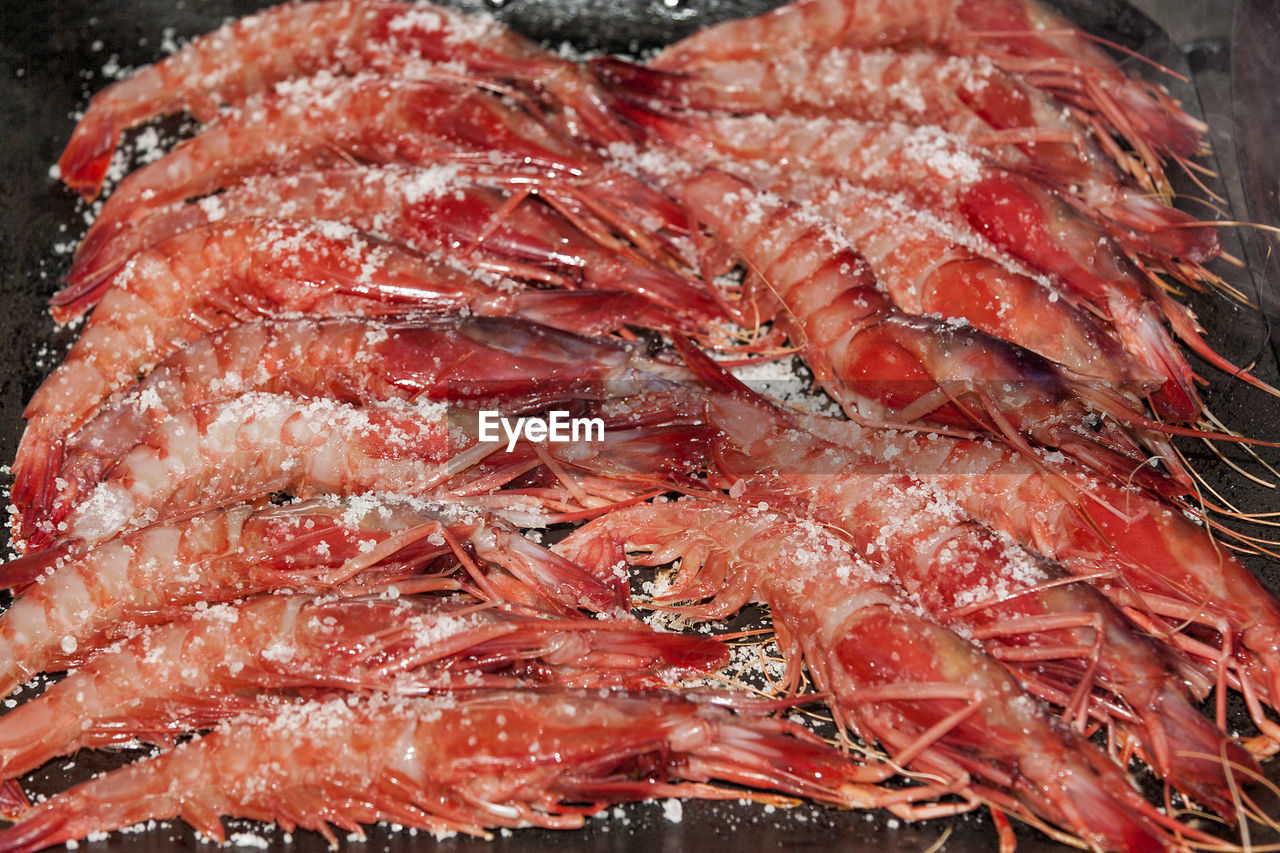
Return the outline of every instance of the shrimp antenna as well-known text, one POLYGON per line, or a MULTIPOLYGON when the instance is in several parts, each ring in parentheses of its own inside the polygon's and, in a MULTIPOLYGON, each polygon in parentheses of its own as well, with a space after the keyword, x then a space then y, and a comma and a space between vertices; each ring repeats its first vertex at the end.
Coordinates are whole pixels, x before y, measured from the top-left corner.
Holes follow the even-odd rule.
MULTIPOLYGON (((1260 457, 1254 448, 1246 444, 1239 446, 1241 450, 1249 455, 1262 467, 1276 478, 1280 480, 1280 471, 1260 457)), ((1210 411, 1206 409, 1203 416, 1210 425, 1226 433, 1239 434, 1235 431, 1230 429, 1210 411)), ((1275 488, 1275 483, 1260 482, 1260 484, 1270 488, 1275 488)), ((1272 389, 1274 397, 1280 394, 1272 389)))

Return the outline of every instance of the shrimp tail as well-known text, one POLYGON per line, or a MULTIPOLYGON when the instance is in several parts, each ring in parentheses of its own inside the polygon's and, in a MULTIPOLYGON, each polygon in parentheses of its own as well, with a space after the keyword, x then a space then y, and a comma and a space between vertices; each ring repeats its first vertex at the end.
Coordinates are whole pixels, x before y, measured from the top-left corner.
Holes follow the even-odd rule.
POLYGON ((75 548, 74 543, 65 543, 57 547, 38 550, 19 556, 0 565, 0 589, 7 589, 16 594, 22 592, 42 577, 52 572, 59 560, 70 553, 75 548))
POLYGON ((121 134, 113 113, 108 110, 95 110, 91 108, 77 125, 57 164, 59 177, 68 187, 78 192, 88 201, 92 201, 100 191, 121 134))
MULTIPOLYGON (((77 744, 89 728, 82 728, 78 704, 71 709, 55 703, 23 704, 4 716, 0 731, 0 778, 12 779, 38 767, 55 756, 72 751, 67 746, 77 744)), ((132 737, 131 733, 120 738, 126 740, 132 737)))
POLYGON ((656 69, 615 57, 602 57, 589 60, 589 66, 598 78, 616 95, 625 99, 641 98, 686 107, 701 106, 690 99, 696 97, 696 87, 690 86, 688 75, 675 72, 656 69))
MULTIPOLYGON (((707 423, 669 423, 639 428, 630 420, 615 422, 605 419, 604 438, 602 442, 553 445, 552 454, 558 460, 598 474, 624 480, 648 483, 667 488, 703 487, 703 483, 691 474, 705 464, 712 454, 712 443, 717 430, 707 423)), ((662 406, 656 417, 679 417, 681 407, 678 402, 662 406)))
POLYGON ((607 660, 635 660, 651 667, 660 661, 663 669, 678 672, 713 672, 728 662, 729 648, 721 641, 707 637, 691 637, 686 635, 645 630, 631 632, 595 631, 591 639, 593 654, 607 660))
POLYGON ((628 609, 629 590, 606 584, 582 567, 516 533, 495 528, 492 552, 486 550, 482 556, 504 567, 521 580, 545 594, 554 601, 570 609, 581 607, 599 613, 628 609))
POLYGON ((0 784, 0 818, 14 820, 31 807, 31 802, 16 780, 8 780, 0 784))
POLYGON ((18 510, 11 523, 15 541, 21 551, 33 551, 46 547, 54 541, 53 533, 38 524, 44 519, 58 492, 55 481, 63 465, 64 443, 47 424, 37 419, 29 422, 20 440, 12 468, 13 480, 10 495, 11 504, 18 510))
POLYGON ((51 809, 39 812, 33 816, 0 833, 0 852, 5 853, 31 853, 76 838, 75 830, 68 828, 72 814, 65 810, 51 809))
POLYGON ((767 402, 764 397, 753 391, 743 382, 718 364, 686 337, 674 336, 673 343, 678 353, 703 385, 713 392, 747 394, 758 399, 762 402, 767 402))

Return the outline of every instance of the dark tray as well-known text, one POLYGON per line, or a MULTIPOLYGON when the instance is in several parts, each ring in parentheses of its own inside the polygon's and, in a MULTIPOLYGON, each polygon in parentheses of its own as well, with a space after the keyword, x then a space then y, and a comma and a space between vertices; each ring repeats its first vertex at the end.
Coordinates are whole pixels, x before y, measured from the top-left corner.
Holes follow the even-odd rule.
MULTIPOLYGON (((159 59, 166 34, 186 39, 268 4, 251 0, 33 0, 8 3, 0 30, 0 106, 6 119, 0 175, 0 356, 0 460, 13 458, 24 404, 73 339, 74 332, 55 329, 42 308, 68 264, 67 250, 85 229, 82 205, 48 175, 74 125, 71 115, 105 84, 104 65, 136 66, 159 59)), ((1276 80, 1280 78, 1280 20, 1270 0, 1240 0, 1232 38, 1224 4, 1176 0, 1134 0, 1180 38, 1176 44, 1159 26, 1122 0, 1058 0, 1052 4, 1090 31, 1138 51, 1187 77, 1183 80, 1160 77, 1194 111, 1207 112, 1213 129, 1214 156, 1205 162, 1220 176, 1210 180, 1230 218, 1280 223, 1280 165, 1270 143, 1280 125, 1276 80)), ((685 803, 681 822, 666 820, 660 803, 624 807, 574 833, 525 830, 501 834, 491 843, 461 837, 436 841, 423 834, 373 827, 366 842, 347 842, 350 850, 635 850, 784 849, 920 851, 941 844, 944 850, 992 850, 995 845, 993 826, 984 813, 908 826, 879 813, 844 813, 812 806, 773 811, 736 803, 685 803)), ((584 49, 631 52, 667 43, 705 24, 779 5, 772 0, 459 0, 463 8, 488 10, 531 37, 584 49)), ((1228 250, 1250 262, 1247 270, 1221 266, 1221 273, 1265 310, 1247 309, 1212 294, 1189 294, 1216 348, 1238 363, 1257 363, 1257 373, 1275 382, 1278 354, 1269 317, 1277 316, 1280 270, 1275 237, 1261 231, 1228 232, 1228 250)), ((1280 403, 1206 368, 1208 404, 1228 426, 1258 438, 1280 439, 1280 403)), ((1196 466, 1224 497, 1253 512, 1280 508, 1272 490, 1239 477, 1201 446, 1184 445, 1196 466)), ((88 851, 195 849, 199 844, 185 824, 173 823, 80 845, 88 851)), ((83 777, 121 763, 121 756, 98 754, 52 763, 26 780, 29 791, 52 793, 83 777)), ((229 831, 248 833, 277 849, 308 851, 326 848, 320 836, 302 831, 291 837, 256 824, 229 821, 229 831)), ((1067 851, 1032 830, 1017 828, 1023 851, 1067 851)), ((1279 590, 1276 564, 1252 558, 1250 565, 1279 590)), ((1205 196, 1185 179, 1178 188, 1192 196, 1205 196)), ((1130 60, 1143 74, 1154 75, 1145 65, 1130 60)))

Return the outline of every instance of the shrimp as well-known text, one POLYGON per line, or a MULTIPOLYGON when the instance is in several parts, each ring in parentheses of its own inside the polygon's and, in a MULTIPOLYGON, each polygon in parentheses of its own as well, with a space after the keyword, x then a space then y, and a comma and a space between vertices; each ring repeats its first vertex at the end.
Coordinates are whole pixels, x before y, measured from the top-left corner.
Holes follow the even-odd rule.
MULTIPOLYGON (((989 166, 981 155, 935 128, 851 122, 846 120, 755 117, 664 117, 632 109, 627 113, 667 144, 728 169, 725 160, 751 175, 754 182, 798 200, 827 199, 822 209, 867 258, 901 309, 913 313, 941 312, 967 318, 984 331, 1027 348, 1085 375, 1097 376, 1100 368, 1125 367, 1119 375, 1102 376, 1118 386, 1162 381, 1150 400, 1163 417, 1192 423, 1204 412, 1195 374, 1163 323, 1213 365, 1274 394, 1273 388, 1212 351, 1189 310, 1159 289, 1097 225, 1033 180, 989 166), (1053 281, 1039 285, 1019 268, 1009 270, 1007 253, 1053 281), (796 177, 796 169, 834 183, 796 177), (792 171, 779 175, 779 162, 792 171), (1088 313, 1111 323, 1106 328, 1088 313)), ((1168 261, 1179 275, 1184 261, 1168 261)))
MULTIPOLYGON (((98 543, 138 525, 236 501, 257 500, 280 491, 298 497, 387 491, 419 497, 456 497, 491 491, 546 462, 551 465, 572 449, 575 463, 584 458, 623 479, 632 478, 638 488, 651 479, 662 479, 664 467, 682 465, 686 453, 676 452, 663 464, 635 457, 654 448, 633 443, 628 434, 607 435, 608 420, 600 418, 597 434, 588 438, 544 434, 545 449, 531 447, 533 440, 519 435, 501 435, 494 417, 486 430, 476 412, 439 402, 394 402, 365 406, 251 391, 233 399, 206 404, 171 415, 135 442, 55 527, 58 540, 98 543), (492 467, 475 469, 493 455, 492 467)), ((705 425, 677 425, 654 437, 659 444, 688 441, 688 453, 698 453, 705 425)))
MULTIPOLYGON (((71 666, 138 626, 164 623, 205 605, 226 602, 262 592, 298 590, 369 592, 397 583, 429 589, 471 589, 482 595, 557 614, 579 608, 613 614, 625 604, 625 591, 607 585, 516 532, 510 525, 470 504, 431 503, 400 496, 357 495, 342 499, 324 498, 277 506, 233 505, 147 526, 88 549, 64 546, 21 557, 0 567, 0 584, 23 592, 0 617, 0 691, 6 695, 31 676, 71 666), (470 548, 473 574, 469 582, 442 575, 416 577, 436 560, 458 554, 453 545, 470 548), (502 568, 482 573, 482 566, 502 568)), ((525 512, 519 521, 532 523, 525 512)))
MULTIPOLYGON (((715 448, 715 468, 734 494, 791 508, 843 531, 857 550, 892 576, 939 620, 973 634, 994 654, 1012 663, 1032 691, 1061 704, 1082 728, 1094 688, 1114 694, 1123 704, 1118 726, 1138 739, 1148 760, 1166 777, 1227 814, 1233 806, 1221 762, 1192 760, 1182 753, 1219 755, 1223 736, 1189 704, 1178 674, 1159 648, 1135 635, 1122 616, 1092 588, 1080 583, 1064 583, 1064 570, 984 528, 926 479, 896 472, 862 454, 822 440, 798 426, 768 402, 741 389, 737 394, 714 393, 692 404, 705 406, 707 419, 725 434, 715 448)), ((714 384, 728 381, 705 357, 682 346, 694 369, 714 384)), ((659 404, 682 409, 688 402, 659 398, 659 404)), ((1248 754, 1238 747, 1232 750, 1248 763, 1248 754)), ((1108 718, 1114 713, 1103 708, 1092 711, 1108 718)))
MULTIPOLYGON (((1001 436, 1017 447, 1029 449, 1031 443, 1057 449, 1099 470, 1125 479, 1148 463, 1140 448, 1145 445, 1163 459, 1169 444, 1131 400, 1108 388, 1092 386, 1039 356, 959 324, 906 315, 896 309, 879 289, 865 260, 804 211, 725 173, 710 169, 682 183, 681 191, 691 211, 765 279, 787 309, 792 338, 799 342, 817 379, 854 419, 868 418, 861 407, 869 401, 881 407, 871 418, 881 423, 907 423, 918 418, 949 427, 977 427, 1001 436)), ((1180 489, 1188 475, 1173 464, 1166 489, 1180 489)))
POLYGON ((973 775, 972 794, 1016 813, 1030 813, 1059 826, 1100 849, 1132 849, 1136 846, 1171 844, 1164 828, 1170 824, 1135 793, 1120 769, 1111 764, 1092 746, 1057 723, 986 654, 921 615, 903 599, 890 577, 860 560, 843 540, 818 525, 733 501, 688 500, 623 508, 585 525, 557 547, 572 557, 601 552, 610 539, 653 555, 643 560, 657 565, 679 559, 675 585, 658 600, 658 607, 689 600, 675 610, 699 618, 724 618, 749 600, 767 603, 794 682, 803 658, 819 690, 828 696, 839 722, 885 744, 894 763, 951 779, 966 770, 973 775))
MULTIPOLYGON (((945 161, 932 155, 933 132, 909 130, 899 125, 858 128, 824 119, 787 122, 761 117, 696 120, 686 115, 677 121, 649 115, 646 125, 678 149, 728 169, 745 172, 758 184, 805 201, 838 196, 840 201, 821 208, 866 258, 899 309, 912 314, 940 313, 967 319, 984 332, 1019 345, 1084 375, 1105 379, 1120 387, 1153 386, 1166 376, 1140 364, 1120 346, 1114 333, 1085 311, 1093 305, 1059 297, 1059 288, 1003 264, 1003 253, 970 230, 961 213, 960 185, 980 183, 981 161, 962 152, 945 161), (830 180, 813 185, 779 176, 777 162, 830 180), (916 193, 910 198, 897 194, 903 191, 916 193), (853 183, 836 180, 848 175, 853 183)), ((1055 259, 1068 254, 1046 240, 1055 259)), ((1037 265, 1024 251, 1018 258, 1037 265)), ((1179 354, 1169 340, 1167 350, 1179 354)))
MULTIPOLYGON (((1226 686, 1240 690, 1255 724, 1270 740, 1280 742, 1280 729, 1263 711, 1262 704, 1275 706, 1280 693, 1280 602, 1244 565, 1181 511, 1138 491, 1103 481, 1068 463, 1056 464, 1052 475, 1024 456, 992 443, 867 430, 825 419, 806 419, 805 426, 821 437, 890 463, 898 470, 919 472, 931 483, 953 495, 970 516, 1060 563, 1064 568, 1091 581, 1149 633, 1203 662, 1218 679, 1217 710, 1219 725, 1225 724, 1226 686)), ((1187 679, 1204 680, 1203 674, 1186 673, 1187 679)))
POLYGON ((760 714, 739 697, 719 694, 686 695, 667 692, 607 693, 545 688, 432 699, 375 698, 281 703, 264 706, 258 717, 225 724, 206 736, 66 791, 30 810, 18 824, 0 833, 0 851, 28 851, 154 818, 182 816, 207 837, 226 841, 219 814, 278 821, 288 832, 298 827, 316 830, 337 845, 329 824, 358 834, 360 824, 388 820, 406 826, 487 836, 486 827, 578 828, 587 816, 618 802, 656 797, 743 798, 782 805, 787 797, 805 797, 848 808, 896 801, 901 795, 875 787, 885 768, 856 763, 793 723, 760 714), (713 701, 740 707, 736 712, 713 701))
POLYGON ((1036 269, 1058 277, 1104 310, 1110 280, 1125 279, 1129 290, 1145 293, 1152 287, 1148 273, 1125 263, 1125 258, 1195 284, 1202 275, 1188 275, 1219 253, 1216 232, 1207 222, 1198 224, 1208 246, 1192 241, 1196 221, 1172 208, 1159 208, 1171 219, 1165 233, 1131 226, 1133 217, 1117 212, 1117 206, 1148 210, 1153 204, 1147 195, 1126 197, 1120 185, 1053 186, 1044 180, 1044 171, 1026 156, 1008 153, 1004 148, 983 148, 933 125, 911 126, 902 123, 788 115, 719 116, 688 113, 667 117, 629 106, 622 109, 631 120, 685 151, 712 151, 738 159, 779 161, 805 172, 840 178, 883 192, 909 194, 919 202, 963 220, 981 233, 996 235, 1016 231, 1020 238, 1000 240, 999 247, 1036 269))
POLYGON ((606 296, 542 292, 504 292, 502 280, 490 286, 449 266, 382 243, 335 224, 305 224, 245 219, 185 232, 138 255, 112 278, 112 285, 62 364, 40 385, 23 414, 29 421, 15 457, 12 500, 21 511, 18 530, 25 531, 52 504, 63 435, 83 424, 110 394, 123 389, 157 362, 182 345, 235 322, 268 313, 347 314, 371 317, 464 308, 483 314, 521 314, 587 331, 619 326, 624 318, 601 316, 600 309, 625 308, 606 296))
POLYGON ((372 321, 360 318, 257 320, 230 326, 175 352, 132 387, 109 398, 94 418, 65 440, 60 468, 52 475, 62 486, 43 515, 27 506, 22 529, 55 528, 64 517, 137 442, 169 420, 201 406, 232 400, 250 391, 297 395, 359 405, 399 401, 404 403, 442 401, 514 414, 601 396, 627 394, 637 388, 685 378, 673 366, 642 357, 632 349, 601 346, 583 338, 516 319, 448 316, 372 321))
MULTIPOLYGON (((172 152, 128 175, 108 199, 77 250, 77 262, 94 268, 96 255, 120 231, 158 207, 209 194, 251 175, 337 165, 354 159, 368 162, 431 165, 443 160, 529 170, 539 174, 589 180, 594 201, 605 210, 635 208, 660 213, 662 222, 678 233, 683 214, 673 202, 632 177, 609 172, 597 156, 540 124, 535 117, 470 86, 365 76, 343 79, 323 77, 291 83, 288 88, 250 103, 241 112, 222 117, 202 133, 179 144, 172 152)), ((62 322, 86 308, 79 285, 55 297, 55 316, 62 322)))
POLYGON ((364 71, 443 76, 460 63, 466 72, 494 82, 515 81, 552 96, 566 112, 569 123, 578 122, 604 140, 627 139, 625 131, 604 107, 595 85, 586 71, 539 47, 483 15, 464 15, 443 7, 372 0, 325 0, 306 4, 289 3, 235 21, 184 46, 180 51, 97 93, 77 125, 58 163, 61 180, 90 199, 98 193, 122 131, 170 112, 185 110, 204 123, 215 119, 223 106, 238 106, 254 94, 281 82, 323 71, 352 74, 364 71))
POLYGON ((254 392, 172 414, 150 432, 140 436, 98 484, 55 527, 61 540, 96 544, 146 522, 170 518, 187 511, 265 497, 276 491, 300 497, 390 490, 425 497, 443 488, 453 475, 462 473, 500 446, 479 444, 465 414, 451 417, 444 403, 356 406, 320 399, 301 399, 288 395, 254 392))
POLYGON ((1150 186, 1167 190, 1161 160, 1162 153, 1186 159, 1199 151, 1206 125, 1186 113, 1166 91, 1127 76, 1113 61, 1088 43, 1088 36, 1027 0, 952 0, 942 3, 905 3, 879 0, 799 0, 754 18, 734 20, 706 28, 666 49, 652 64, 663 70, 695 70, 723 62, 796 51, 801 52, 841 47, 858 48, 922 44, 957 53, 979 52, 1000 67, 1018 71, 1034 85, 1066 98, 1076 114, 1099 128, 1099 140, 1125 169, 1150 186), (1121 135, 1138 155, 1133 158, 1109 141, 1109 131, 1121 135))
POLYGON ((144 630, 100 654, 39 696, 0 718, 0 778, 15 779, 56 756, 144 737, 153 740, 211 726, 238 713, 251 712, 263 691, 326 690, 382 691, 407 696, 545 683, 584 687, 623 686, 631 688, 667 685, 686 675, 716 670, 728 661, 728 647, 714 638, 656 632, 634 619, 564 619, 531 617, 478 604, 470 598, 376 597, 330 598, 297 594, 260 596, 241 603, 214 605, 176 622, 144 630))
MULTIPOLYGON (((799 188, 792 182, 773 187, 790 198, 814 204, 817 213, 830 218, 887 281, 912 274, 925 279, 915 286, 935 291, 941 307, 951 302, 958 307, 944 309, 983 327, 988 324, 1010 332, 998 336, 1022 345, 1022 340, 1040 342, 1038 335, 1072 333, 1085 338, 1078 346, 1087 355, 1090 342, 1106 340, 1109 346, 1094 347, 1094 357, 1101 360, 1118 359, 1124 368, 1102 377, 1121 390, 1141 390, 1161 415, 1194 423, 1205 411, 1197 387, 1198 378, 1165 328, 1160 303, 1148 297, 1141 286, 1124 274, 1104 277, 1080 266, 1076 257, 1061 249, 1050 253, 1073 269, 1049 269, 1063 287, 1045 287, 1034 278, 1008 269, 988 255, 988 246, 976 245, 967 231, 916 210, 910 200, 841 183, 813 188, 799 188), (1109 321, 1110 328, 1102 331, 1067 322, 1059 301, 1088 309, 1100 303, 1097 313, 1109 321), (1047 320, 1055 325, 1052 333, 1039 327, 1047 320), (1082 276, 1061 277, 1072 270, 1085 272, 1082 276), (1143 389, 1143 378, 1158 383, 1143 389)), ((1019 214, 1008 209, 1028 199, 1014 190, 1012 198, 1005 194, 989 208, 1007 224, 1019 214)), ((1093 377, 1103 371, 1074 360, 1054 359, 1076 373, 1093 377)), ((1240 370, 1214 354, 1216 363, 1232 373, 1240 370)), ((1056 223, 1056 233, 1070 233, 1071 223, 1056 223)), ((1212 353, 1197 332, 1191 336, 1212 353)), ((1097 246, 1097 240, 1082 240, 1080 245, 1097 246)))
MULTIPOLYGON (((1068 116, 1049 98, 979 58, 948 56, 921 49, 801 51, 721 63, 690 73, 668 73, 608 57, 592 62, 597 71, 624 99, 665 106, 768 115, 776 119, 824 118, 840 121, 893 122, 947 133, 979 149, 1000 166, 1046 183, 1104 228, 1127 252, 1185 280, 1205 272, 1202 265, 1222 253, 1216 229, 1132 186, 1101 150, 1087 127, 1068 116)), ((621 114, 634 118, 623 104, 621 114)))
POLYGON ((621 247, 599 245, 612 238, 578 216, 571 222, 532 198, 524 202, 503 191, 528 192, 531 186, 555 204, 576 204, 582 194, 559 182, 549 186, 531 177, 462 170, 456 164, 416 169, 398 166, 334 168, 252 178, 197 203, 170 205, 115 232, 96 254, 81 252, 67 277, 64 294, 78 294, 59 309, 63 311, 92 304, 110 276, 130 255, 182 232, 211 222, 242 217, 267 217, 297 221, 337 221, 435 256, 448 249, 469 265, 493 272, 569 288, 584 284, 595 289, 635 291, 678 317, 689 317, 685 332, 722 318, 719 309, 700 288, 672 270, 624 253, 621 247))

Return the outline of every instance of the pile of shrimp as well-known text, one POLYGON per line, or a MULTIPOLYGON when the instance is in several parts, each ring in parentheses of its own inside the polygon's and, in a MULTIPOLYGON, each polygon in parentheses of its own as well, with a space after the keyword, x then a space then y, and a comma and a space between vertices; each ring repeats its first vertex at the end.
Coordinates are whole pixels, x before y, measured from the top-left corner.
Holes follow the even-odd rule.
POLYGON ((1236 381, 1273 389, 1212 350, 1174 288, 1214 286, 1215 227, 1168 205, 1169 171, 1200 155, 1205 128, 1157 85, 1126 75, 1102 46, 1029 0, 804 0, 702 30, 642 63, 614 56, 573 63, 484 17, 390 0, 307 0, 235 20, 94 96, 57 165, 62 181, 91 201, 101 194, 124 133, 169 113, 187 112, 201 128, 111 187, 50 306, 58 322, 84 321, 78 341, 31 399, 13 473, 11 528, 18 557, 0 568, 14 604, 0 616, 0 677, 7 695, 41 674, 69 673, 0 718, 0 851, 29 851, 154 819, 178 818, 223 843, 225 815, 333 834, 376 822, 483 836, 500 827, 574 828, 615 803, 661 797, 820 803, 920 820, 989 809, 1003 851, 1015 846, 1014 819, 1064 843, 1101 851, 1169 851, 1226 846, 1225 833, 1270 820, 1256 801, 1262 761, 1280 748, 1280 603, 1212 534, 1173 438, 1214 437, 1183 344, 1236 381), (32 805, 18 780, 59 755, 141 741, 157 751, 32 805), (766 609, 782 667, 774 684, 749 689, 729 676, 733 618, 752 604, 766 609), (784 403, 746 385, 736 369, 797 356, 839 413, 784 403), (1228 730, 1228 701, 1247 709, 1249 737, 1228 730), (808 706, 831 722, 821 736, 797 721, 808 706), (585 437, 558 439, 556 418, 587 426, 585 437))

